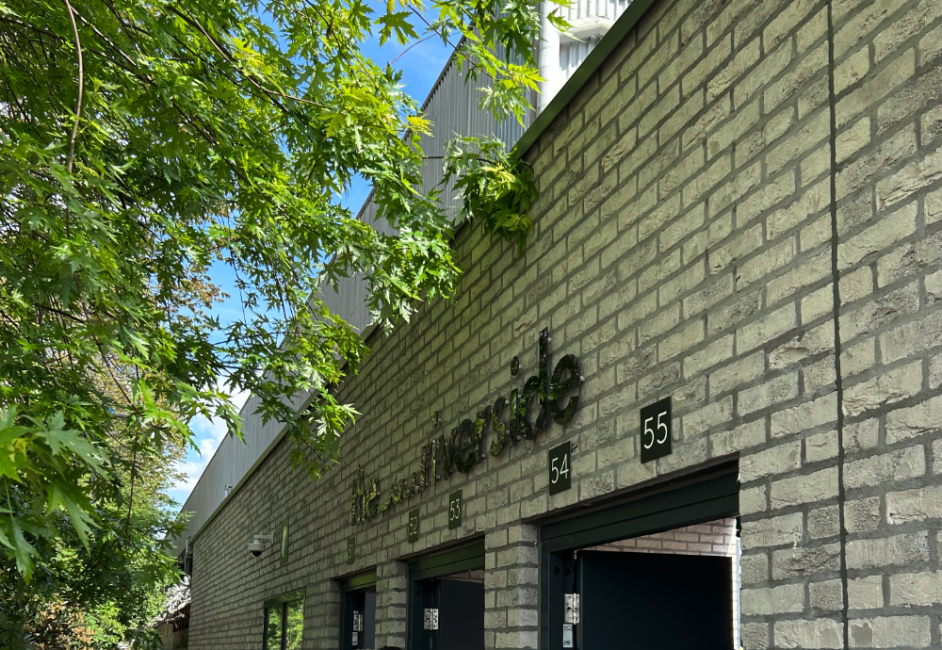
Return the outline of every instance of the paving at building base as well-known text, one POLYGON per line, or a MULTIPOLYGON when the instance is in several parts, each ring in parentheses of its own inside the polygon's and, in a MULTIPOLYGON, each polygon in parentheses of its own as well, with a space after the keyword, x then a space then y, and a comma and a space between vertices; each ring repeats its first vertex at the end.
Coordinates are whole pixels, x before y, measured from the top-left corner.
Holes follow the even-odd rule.
MULTIPOLYGON (((456 255, 464 274, 458 300, 433 302, 391 333, 371 334, 369 358, 337 391, 340 403, 354 403, 361 414, 344 436, 340 464, 314 483, 290 467, 290 443, 281 440, 194 537, 189 647, 197 650, 257 648, 264 644, 266 604, 286 593, 302 594, 304 648, 340 648, 344 579, 376 571, 375 644, 412 649, 409 571, 416 559, 484 541, 484 644, 489 650, 557 647, 540 628, 547 614, 540 580, 544 524, 641 495, 710 468, 736 466, 739 504, 711 552, 739 558, 738 635, 744 648, 942 648, 942 21, 939 0, 655 0, 524 155, 536 174, 540 195, 532 211, 535 229, 522 256, 472 222, 457 234, 456 255), (579 397, 571 419, 492 453, 498 434, 488 421, 482 459, 466 435, 458 457, 472 466, 433 481, 420 469, 424 446, 524 390, 528 376, 538 376, 542 330, 551 372, 565 355, 575 355, 581 380, 557 404, 579 397), (639 409, 670 397, 671 454, 642 463, 646 437, 639 409), (570 441, 569 490, 550 493, 547 451, 570 441), (253 534, 275 533, 273 548, 254 559, 245 549, 253 534), (448 526, 459 489, 460 527, 448 526), (418 510, 416 541, 409 541, 409 518, 418 510), (279 533, 288 522, 284 553, 279 533)), ((662 553, 704 534, 694 528, 623 544, 658 543, 662 553)))

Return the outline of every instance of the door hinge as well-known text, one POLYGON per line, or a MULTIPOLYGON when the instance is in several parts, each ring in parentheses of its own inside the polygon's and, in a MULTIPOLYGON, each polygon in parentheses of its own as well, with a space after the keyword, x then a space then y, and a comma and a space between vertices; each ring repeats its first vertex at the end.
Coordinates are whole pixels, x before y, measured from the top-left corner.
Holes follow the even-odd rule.
POLYGON ((424 608, 424 630, 438 630, 438 608, 424 608))
POLYGON ((575 593, 573 594, 565 594, 564 613, 564 623, 571 624, 579 624, 580 620, 580 595, 575 593))

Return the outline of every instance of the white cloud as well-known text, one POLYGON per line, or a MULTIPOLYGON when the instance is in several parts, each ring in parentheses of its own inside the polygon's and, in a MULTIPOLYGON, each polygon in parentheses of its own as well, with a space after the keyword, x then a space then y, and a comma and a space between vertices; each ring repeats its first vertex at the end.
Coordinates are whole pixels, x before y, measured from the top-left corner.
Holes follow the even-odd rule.
MULTIPOLYGON (((202 415, 198 415, 191 420, 190 425, 196 437, 197 451, 190 450, 185 459, 179 462, 177 468, 185 477, 174 483, 168 490, 168 495, 182 505, 190 494, 221 443, 226 436, 228 431, 224 421, 217 418, 208 418, 202 415)), ((221 389, 229 392, 230 398, 237 409, 241 409, 251 394, 245 391, 230 392, 228 387, 220 385, 221 389)))

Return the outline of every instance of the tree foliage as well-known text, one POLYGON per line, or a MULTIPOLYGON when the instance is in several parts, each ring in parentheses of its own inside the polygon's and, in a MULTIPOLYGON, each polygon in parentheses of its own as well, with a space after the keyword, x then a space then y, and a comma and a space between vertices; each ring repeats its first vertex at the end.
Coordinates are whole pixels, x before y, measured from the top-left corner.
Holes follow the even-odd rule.
MULTIPOLYGON (((488 79, 480 102, 497 115, 523 116, 539 78, 532 54, 539 24, 536 0, 436 0, 427 8, 417 0, 391 0, 376 7, 354 0, 0 0, 0 260, 0 548, 8 558, 1 581, 37 581, 64 552, 94 562, 112 545, 146 558, 140 571, 163 571, 154 535, 170 524, 155 513, 136 520, 132 496, 143 465, 194 441, 188 422, 198 414, 224 420, 234 435, 241 435, 239 417, 220 384, 254 393, 261 417, 287 423, 296 461, 315 477, 336 457, 341 429, 355 414, 354 405, 338 403, 331 390, 368 352, 358 333, 317 296, 322 284, 364 273, 373 318, 384 326, 410 317, 418 301, 454 294, 459 273, 451 254, 451 224, 434 188, 422 188, 420 138, 430 123, 400 85, 401 72, 367 57, 361 46, 374 36, 408 46, 429 35, 455 43, 457 62, 471 82, 488 79), (209 309, 218 292, 208 274, 214 262, 232 267, 245 316, 222 328, 209 309), (360 220, 338 200, 358 174, 371 183, 378 217, 395 228, 389 235, 360 220), (314 396, 305 413, 295 413, 289 399, 300 391, 314 396)), ((465 209, 499 235, 525 243, 533 184, 503 149, 488 141, 462 140, 451 149, 447 171, 466 191, 465 209)))
MULTIPOLYGON (((171 537, 182 532, 184 521, 177 516, 165 492, 169 481, 176 478, 175 463, 182 455, 182 449, 166 449, 163 453, 133 458, 133 450, 125 449, 116 453, 111 483, 97 486, 92 506, 94 525, 81 538, 71 520, 72 514, 62 509, 54 510, 42 520, 32 519, 42 529, 25 532, 35 552, 30 582, 18 578, 9 563, 4 563, 0 584, 0 647, 13 650, 25 647, 40 649, 81 650, 118 647, 119 642, 134 641, 137 649, 155 648, 158 638, 151 624, 162 604, 162 588, 179 581, 175 562, 169 555, 172 548, 171 537)), ((28 493, 15 485, 8 494, 20 516, 29 511, 28 493)))

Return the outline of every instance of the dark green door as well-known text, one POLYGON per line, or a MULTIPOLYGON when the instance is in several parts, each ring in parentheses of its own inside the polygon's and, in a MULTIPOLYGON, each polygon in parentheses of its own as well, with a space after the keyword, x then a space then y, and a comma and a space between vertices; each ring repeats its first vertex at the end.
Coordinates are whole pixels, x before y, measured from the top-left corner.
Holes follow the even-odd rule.
POLYGON ((345 592, 344 596, 342 641, 344 650, 375 649, 376 592, 375 587, 365 589, 345 592))
POLYGON ((576 574, 580 602, 579 650, 610 650, 614 648, 672 650, 731 650, 733 643, 732 558, 721 557, 594 551, 579 551, 576 574))
POLYGON ((480 582, 444 578, 439 581, 440 601, 440 646, 434 650, 484 650, 484 583, 480 582))
POLYGON ((417 601, 422 603, 423 626, 419 634, 419 650, 484 650, 484 586, 482 582, 470 581, 445 577, 426 580, 416 584, 419 591, 417 601), (425 625, 424 620, 426 610, 433 610, 436 617, 431 625, 425 625))

